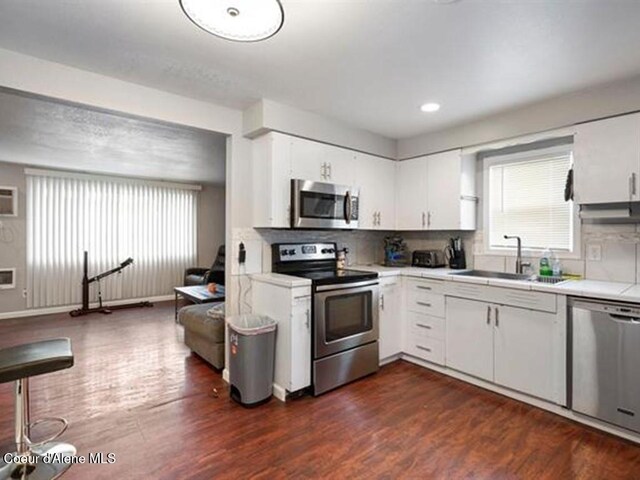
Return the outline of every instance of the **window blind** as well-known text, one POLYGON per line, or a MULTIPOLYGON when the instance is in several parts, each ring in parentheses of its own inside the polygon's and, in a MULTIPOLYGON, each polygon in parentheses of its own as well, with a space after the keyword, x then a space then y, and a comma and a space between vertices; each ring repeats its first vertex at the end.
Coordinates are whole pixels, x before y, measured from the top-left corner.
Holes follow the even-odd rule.
POLYGON ((489 239, 491 248, 515 248, 513 240, 505 240, 503 235, 516 235, 521 237, 524 249, 541 250, 548 248, 563 251, 573 251, 573 203, 564 201, 564 190, 568 171, 572 162, 571 151, 567 151, 526 157, 521 159, 493 164, 489 167, 489 239))
MULTIPOLYGON (((27 302, 29 309, 81 303, 81 288, 83 252, 89 251, 89 276, 111 269, 130 256, 135 263, 120 274, 111 275, 101 281, 103 300, 149 297, 171 293, 174 286, 179 285, 185 268, 195 265, 197 248, 196 240, 197 190, 174 187, 165 187, 159 184, 96 177, 43 174, 27 172, 27 302)), ((93 283, 91 292, 93 300, 97 300, 97 288, 93 283)))

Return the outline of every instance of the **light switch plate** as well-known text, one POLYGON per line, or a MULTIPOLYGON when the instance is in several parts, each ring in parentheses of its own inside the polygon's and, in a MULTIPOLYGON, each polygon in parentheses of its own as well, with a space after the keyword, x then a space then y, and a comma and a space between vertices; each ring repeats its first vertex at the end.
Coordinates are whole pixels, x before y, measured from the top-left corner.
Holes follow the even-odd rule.
POLYGON ((602 261, 602 246, 599 244, 588 244, 586 250, 586 259, 589 261, 602 261))

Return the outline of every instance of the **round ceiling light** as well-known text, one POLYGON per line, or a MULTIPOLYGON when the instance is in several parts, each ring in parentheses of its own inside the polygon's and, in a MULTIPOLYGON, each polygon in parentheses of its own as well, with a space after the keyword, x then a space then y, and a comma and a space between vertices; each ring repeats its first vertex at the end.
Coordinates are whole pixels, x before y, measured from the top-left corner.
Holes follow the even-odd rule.
POLYGON ((430 113, 438 111, 440 109, 440 105, 437 103, 424 103, 420 108, 422 112, 430 113))
POLYGON ((282 27, 284 20, 284 12, 279 0, 180 0, 180 4, 187 17, 198 26, 208 32, 224 39, 241 42, 254 42, 266 39, 276 34, 282 27))

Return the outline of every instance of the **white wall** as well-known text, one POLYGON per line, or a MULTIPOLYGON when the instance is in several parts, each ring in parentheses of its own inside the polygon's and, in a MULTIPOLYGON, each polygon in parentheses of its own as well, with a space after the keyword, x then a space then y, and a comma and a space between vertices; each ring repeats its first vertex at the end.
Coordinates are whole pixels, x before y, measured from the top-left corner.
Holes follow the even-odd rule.
POLYGON ((245 135, 254 138, 270 131, 276 131, 329 144, 336 145, 387 158, 395 159, 397 154, 396 149, 396 140, 361 129, 306 111, 265 99, 263 99, 244 111, 243 130, 245 135))
POLYGON ((440 131, 398 140, 398 159, 406 159, 426 154, 462 147, 466 147, 554 129, 604 117, 640 110, 640 77, 634 78, 568 94, 465 124, 440 131))

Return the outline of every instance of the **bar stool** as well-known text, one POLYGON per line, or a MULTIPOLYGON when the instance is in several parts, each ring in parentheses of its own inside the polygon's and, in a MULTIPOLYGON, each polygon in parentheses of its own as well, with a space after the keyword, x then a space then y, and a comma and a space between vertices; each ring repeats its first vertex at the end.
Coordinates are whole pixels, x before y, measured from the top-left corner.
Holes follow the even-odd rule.
POLYGON ((19 479, 48 480, 57 478, 70 467, 72 463, 69 458, 63 459, 54 454, 71 457, 77 453, 75 447, 69 444, 54 442, 67 428, 68 424, 65 419, 56 417, 46 418, 31 422, 30 417, 29 392, 29 378, 35 376, 73 367, 74 359, 69 338, 59 338, 0 349, 0 383, 15 381, 15 431, 16 453, 3 455, 0 461, 0 480, 19 479), (62 424, 61 429, 54 435, 40 442, 32 442, 29 436, 32 428, 45 422, 57 422, 62 424))

